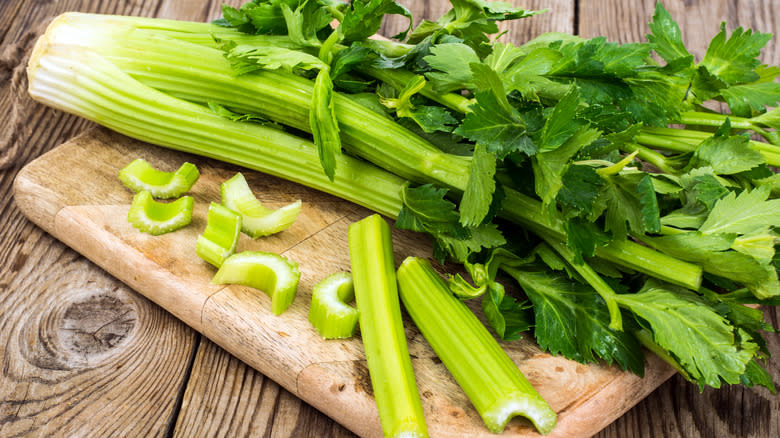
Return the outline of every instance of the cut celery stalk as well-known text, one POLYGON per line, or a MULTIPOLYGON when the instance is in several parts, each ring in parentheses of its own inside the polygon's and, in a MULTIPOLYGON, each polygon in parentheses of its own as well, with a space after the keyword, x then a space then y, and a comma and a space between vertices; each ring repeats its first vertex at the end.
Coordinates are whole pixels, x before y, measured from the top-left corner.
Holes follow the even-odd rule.
POLYGON ((140 231, 154 235, 158 235, 170 232, 188 225, 191 221, 194 202, 192 197, 186 196, 180 198, 170 203, 161 203, 154 200, 150 192, 146 191, 141 191, 134 196, 132 203, 128 212, 128 220, 132 226, 140 231))
POLYGON ((280 315, 291 305, 295 297, 301 273, 298 269, 298 264, 277 254, 255 251, 245 251, 230 256, 223 263, 213 278, 211 283, 218 284, 237 284, 254 288, 259 290, 270 296, 272 302, 271 309, 275 315, 280 315))
POLYGON ((469 398, 487 426, 492 433, 501 433, 510 419, 518 415, 528 418, 542 435, 549 433, 556 424, 556 413, 531 385, 515 364, 466 305, 452 295, 444 282, 425 260, 409 256, 398 269, 398 286, 405 308, 426 339, 469 398))
POLYGON ((378 215, 372 215, 349 226, 349 243, 351 266, 362 337, 370 376, 385 437, 428 437, 419 394, 414 377, 402 320, 394 266, 391 235, 389 225, 378 215))
POLYGON ((196 244, 196 252, 199 257, 218 268, 222 265, 225 260, 234 253, 238 242, 241 230, 241 216, 229 209, 219 204, 212 202, 209 207, 208 213, 207 224, 203 234, 199 235, 196 244))
POLYGON ((221 184, 220 188, 222 205, 240 215, 242 220, 242 231, 253 238, 257 238, 277 233, 288 228, 296 221, 302 205, 300 200, 276 210, 270 209, 262 205, 260 201, 255 197, 242 173, 239 173, 221 184))
POLYGON ((309 313, 309 320, 320 335, 326 339, 335 339, 348 338, 354 335, 358 320, 358 313, 357 309, 346 304, 354 299, 354 288, 351 274, 344 272, 339 272, 329 276, 316 285, 313 289, 311 306, 309 313))
POLYGON ((119 178, 124 185, 134 191, 139 192, 143 190, 149 191, 153 197, 166 199, 178 197, 190 190, 199 177, 199 172, 197 168, 194 164, 187 162, 183 163, 177 171, 173 172, 165 172, 156 169, 143 159, 140 158, 133 161, 119 172, 119 178))

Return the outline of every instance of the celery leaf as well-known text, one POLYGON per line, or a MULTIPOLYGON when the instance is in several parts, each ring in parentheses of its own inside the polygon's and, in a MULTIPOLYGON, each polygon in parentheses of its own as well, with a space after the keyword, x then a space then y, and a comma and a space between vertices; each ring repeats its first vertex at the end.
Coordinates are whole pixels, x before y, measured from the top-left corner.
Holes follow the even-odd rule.
POLYGON ((334 180, 336 168, 336 157, 341 155, 341 143, 333 96, 333 84, 327 70, 320 70, 314 85, 309 119, 314 140, 323 169, 330 180, 334 180))

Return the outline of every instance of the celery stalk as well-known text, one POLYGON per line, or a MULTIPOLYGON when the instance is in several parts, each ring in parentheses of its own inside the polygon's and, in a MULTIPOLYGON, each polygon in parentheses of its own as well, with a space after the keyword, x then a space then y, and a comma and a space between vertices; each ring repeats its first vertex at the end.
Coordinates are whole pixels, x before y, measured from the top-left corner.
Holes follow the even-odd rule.
POLYGON ((311 305, 309 313, 309 320, 320 335, 326 339, 335 339, 348 338, 354 335, 358 320, 358 313, 357 309, 346 304, 354 299, 354 290, 352 276, 346 272, 339 272, 329 276, 320 282, 313 288, 311 305))
POLYGON ((147 191, 141 191, 134 196, 132 203, 128 212, 128 220, 132 226, 140 231, 154 235, 158 235, 173 231, 188 225, 191 221, 194 202, 192 196, 185 196, 169 203, 160 203, 155 201, 152 197, 151 193, 147 191))
POLYGON ((404 306, 426 339, 469 398, 491 432, 501 433, 509 420, 518 415, 528 418, 542 435, 549 433, 556 424, 556 414, 532 386, 510 358, 466 305, 452 295, 444 282, 432 269, 428 261, 409 256, 398 269, 398 284, 404 306))
POLYGON ((213 278, 211 283, 218 284, 237 284, 254 288, 259 290, 270 296, 272 302, 271 309, 275 315, 281 315, 292 303, 296 294, 300 276, 297 263, 291 261, 277 254, 255 251, 245 251, 240 253, 234 254, 226 259, 213 278))
POLYGON ((199 257, 218 268, 222 265, 225 260, 234 253, 240 236, 241 226, 241 216, 221 205, 212 202, 209 207, 207 219, 207 225, 203 233, 197 237, 196 252, 199 257))
MULTIPOLYGON (((270 71, 234 77, 224 69, 225 60, 216 49, 174 40, 154 33, 150 19, 140 19, 146 28, 141 32, 132 32, 132 20, 110 21, 102 25, 103 15, 65 14, 54 21, 36 45, 28 67, 30 94, 38 101, 85 117, 127 135, 159 145, 215 158, 288 179, 338 196, 392 217, 399 213, 402 203, 399 194, 406 180, 345 155, 339 156, 334 183, 329 182, 322 171, 316 151, 311 143, 268 127, 232 122, 218 117, 202 106, 190 103, 150 88, 157 87, 198 101, 214 101, 236 109, 249 109, 251 101, 277 113, 268 116, 299 118, 298 126, 307 127, 309 100, 304 96, 311 80, 270 71), (136 81, 114 63, 135 75, 136 81)), ((464 158, 442 153, 394 123, 383 129, 387 120, 343 96, 337 97, 337 112, 349 115, 351 119, 339 120, 342 134, 347 136, 352 125, 356 138, 362 138, 361 147, 351 145, 345 136, 344 148, 417 183, 433 179, 443 185, 461 191, 466 188, 470 163, 464 158)), ((688 264, 628 241, 597 249, 597 255, 620 265, 690 288, 700 282, 701 274, 695 265, 688 264)), ((545 229, 565 240, 563 228, 542 216, 540 202, 508 188, 501 215, 533 229, 545 229)), ((180 33, 201 31, 202 27, 186 22, 180 33)), ((156 25, 173 34, 175 25, 167 21, 156 25)))
POLYGON ((262 205, 250 189, 243 175, 240 172, 220 185, 221 199, 222 205, 239 214, 242 220, 241 227, 243 232, 254 238, 271 235, 289 228, 297 218, 302 206, 300 199, 277 210, 270 209, 262 205))
POLYGON ((352 224, 349 228, 349 248, 355 295, 359 316, 361 331, 369 372, 383 430, 386 437, 427 437, 427 431, 407 345, 406 337, 402 321, 393 258, 392 242, 389 225, 379 216, 375 214, 352 224))
POLYGON ((199 177, 199 172, 197 168, 194 164, 187 162, 183 163, 176 172, 166 172, 155 169, 149 163, 140 158, 133 161, 119 172, 119 178, 125 186, 136 192, 146 190, 150 192, 153 197, 166 199, 179 197, 186 192, 192 187, 199 177))
POLYGON ((74 46, 51 44, 45 34, 37 43, 28 67, 29 91, 33 98, 56 108, 85 117, 126 135, 166 147, 222 160, 274 175, 321 190, 389 215, 396 215, 401 207, 400 191, 406 181, 374 166, 345 155, 337 157, 338 165, 334 182, 329 181, 322 171, 314 145, 310 142, 266 126, 231 121, 217 116, 206 107, 181 100, 144 86, 118 69, 109 61, 91 51, 74 46))

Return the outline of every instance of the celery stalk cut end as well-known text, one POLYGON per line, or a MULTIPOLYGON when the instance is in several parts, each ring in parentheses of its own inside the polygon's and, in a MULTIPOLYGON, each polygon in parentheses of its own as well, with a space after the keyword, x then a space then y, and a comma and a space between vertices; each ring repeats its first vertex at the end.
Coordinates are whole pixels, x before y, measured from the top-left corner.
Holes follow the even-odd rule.
POLYGON ((557 415, 548 404, 538 393, 503 349, 467 306, 452 294, 443 280, 425 259, 409 257, 399 267, 397 276, 400 294, 405 308, 428 342, 466 394, 491 432, 500 433, 511 418, 518 415, 528 418, 542 434, 550 433, 555 424, 557 415))
POLYGON ((240 236, 241 228, 241 216, 221 205, 212 202, 209 207, 208 214, 207 225, 202 235, 198 236, 196 247, 196 252, 199 257, 218 268, 222 265, 225 260, 234 253, 240 236))
POLYGON ((199 172, 197 168, 194 164, 187 162, 183 163, 177 171, 173 172, 165 172, 156 169, 144 160, 139 158, 133 161, 119 172, 119 179, 124 185, 135 192, 139 192, 143 190, 149 191, 153 197, 166 199, 178 197, 190 190, 199 177, 199 172))
POLYGON ((223 183, 220 187, 222 202, 224 206, 238 213, 242 218, 242 231, 253 238, 257 238, 274 234, 290 227, 296 221, 303 203, 299 200, 276 210, 265 207, 253 194, 243 174, 239 173, 223 183))
POLYGON ((354 335, 358 321, 359 314, 357 309, 346 304, 354 299, 354 288, 351 274, 344 272, 339 272, 329 276, 316 285, 313 290, 312 299, 309 315, 309 320, 320 335, 325 339, 339 339, 348 338, 354 335))
POLYGON ((187 225, 191 222, 194 202, 192 197, 188 196, 181 197, 175 201, 168 203, 161 203, 154 200, 150 192, 146 191, 141 191, 134 196, 132 203, 128 212, 128 220, 134 227, 140 231, 154 235, 164 234, 181 228, 187 225))
POLYGON ((292 303, 295 297, 300 277, 300 272, 298 268, 298 264, 277 254, 255 251, 245 251, 230 256, 224 261, 212 280, 213 284, 236 284, 255 288, 269 295, 271 299, 271 310, 276 315, 283 313, 292 303))

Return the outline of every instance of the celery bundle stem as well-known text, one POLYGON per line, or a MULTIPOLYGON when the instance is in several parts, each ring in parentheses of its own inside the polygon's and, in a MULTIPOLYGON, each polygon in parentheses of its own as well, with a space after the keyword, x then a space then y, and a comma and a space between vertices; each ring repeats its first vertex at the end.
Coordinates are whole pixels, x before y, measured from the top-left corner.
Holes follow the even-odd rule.
POLYGON ((402 320, 394 266, 391 235, 389 225, 376 213, 349 226, 349 248, 356 303, 359 314, 359 323, 373 389, 385 437, 427 437, 427 431, 419 395, 415 381, 402 320))
POLYGON ((399 288, 405 308, 431 346, 469 398, 491 432, 500 433, 512 417, 520 415, 529 419, 541 434, 548 434, 556 424, 556 414, 525 377, 484 326, 466 305, 452 295, 443 281, 432 269, 427 261, 409 256, 398 269, 399 288))

